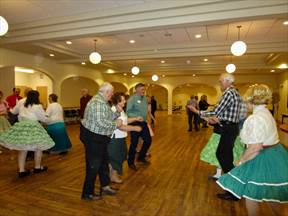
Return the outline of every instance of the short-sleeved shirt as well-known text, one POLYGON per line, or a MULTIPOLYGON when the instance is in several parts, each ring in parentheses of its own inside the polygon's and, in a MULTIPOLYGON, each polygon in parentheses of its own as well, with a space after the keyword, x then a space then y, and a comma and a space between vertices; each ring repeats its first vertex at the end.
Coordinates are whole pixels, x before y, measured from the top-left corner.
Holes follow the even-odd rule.
POLYGON ((144 118, 145 122, 147 119, 147 114, 148 104, 147 99, 145 96, 141 96, 134 94, 136 95, 134 95, 128 99, 127 105, 126 112, 129 118, 130 117, 136 117, 140 116, 144 118))
POLYGON ((240 137, 243 143, 248 144, 258 144, 262 143, 264 147, 265 146, 273 145, 278 143, 279 139, 275 120, 274 119, 270 112, 266 107, 265 105, 259 105, 253 107, 253 114, 251 115, 245 120, 242 131, 240 133, 240 137))
MULTIPOLYGON (((128 135, 126 131, 123 131, 117 128, 113 133, 111 138, 115 137, 116 138, 124 138, 128 136, 126 135, 128 135)), ((129 124, 128 123, 128 119, 127 114, 123 111, 119 114, 121 115, 117 118, 122 120, 122 124, 125 125, 129 124)), ((115 105, 114 107, 113 105, 111 109, 114 113, 117 112, 116 109, 115 105)))
POLYGON ((64 121, 63 116, 63 110, 62 106, 58 103, 56 102, 54 102, 50 104, 49 105, 46 111, 46 114, 49 118, 48 124, 54 124, 52 123, 62 122, 64 121))

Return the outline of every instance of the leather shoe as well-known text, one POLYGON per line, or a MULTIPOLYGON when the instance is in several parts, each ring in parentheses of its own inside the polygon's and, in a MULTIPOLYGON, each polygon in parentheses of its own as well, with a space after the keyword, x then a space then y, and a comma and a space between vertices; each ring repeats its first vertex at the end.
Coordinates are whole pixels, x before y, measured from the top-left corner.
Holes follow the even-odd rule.
POLYGON ((232 194, 228 192, 224 192, 226 193, 218 194, 217 193, 217 197, 220 199, 232 201, 239 201, 239 199, 232 194))
POLYGON ((48 169, 48 167, 46 166, 41 167, 43 166, 39 167, 41 168, 34 168, 34 171, 32 172, 37 173, 46 172, 48 169))
POLYGON ((132 164, 128 165, 130 169, 135 170, 133 171, 137 171, 138 170, 136 166, 134 165, 136 164, 132 164))
POLYGON ((214 176, 208 176, 208 180, 217 181, 219 179, 214 176))
POLYGON ((104 195, 108 195, 112 196, 116 195, 117 191, 113 189, 109 186, 104 186, 106 187, 102 187, 100 192, 101 196, 103 194, 104 195))
POLYGON ((91 195, 82 195, 81 199, 84 200, 100 200, 101 198, 101 196, 99 195, 93 194, 89 194, 91 195))
POLYGON ((18 173, 18 177, 21 178, 28 176, 31 174, 30 171, 31 170, 25 170, 27 171, 19 172, 18 173))

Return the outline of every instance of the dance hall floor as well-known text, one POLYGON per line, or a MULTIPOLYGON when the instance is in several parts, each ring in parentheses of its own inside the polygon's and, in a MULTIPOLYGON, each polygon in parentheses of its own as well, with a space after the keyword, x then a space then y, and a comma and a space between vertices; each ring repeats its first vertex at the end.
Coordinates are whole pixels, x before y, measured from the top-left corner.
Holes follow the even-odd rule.
MULTIPOLYGON (((47 173, 35 174, 22 179, 17 178, 17 152, 2 149, 0 156, 0 215, 16 216, 20 215, 63 216, 69 215, 86 216, 175 216, 247 216, 243 199, 237 202, 223 201, 216 198, 216 194, 223 191, 214 182, 206 178, 215 172, 215 168, 199 160, 199 154, 212 132, 212 128, 202 129, 198 132, 187 132, 186 113, 167 116, 165 112, 157 112, 157 124, 155 128, 155 134, 151 148, 151 165, 146 167, 138 164, 139 168, 137 172, 127 169, 127 163, 124 168, 124 185, 113 185, 121 190, 115 197, 104 196, 102 200, 96 201, 84 201, 80 199, 85 170, 83 146, 79 140, 79 125, 71 125, 67 127, 73 146, 71 152, 64 156, 54 155, 44 155, 43 164, 48 165, 49 169, 47 173)), ((261 216, 269 216, 273 214, 267 204, 261 204, 261 216)), ((288 134, 281 133, 281 139, 288 148, 288 134)), ((33 162, 29 160, 27 167, 33 169, 33 162)), ((288 207, 284 206, 284 211, 288 216, 288 207)), ((96 188, 99 188, 98 181, 96 188)))

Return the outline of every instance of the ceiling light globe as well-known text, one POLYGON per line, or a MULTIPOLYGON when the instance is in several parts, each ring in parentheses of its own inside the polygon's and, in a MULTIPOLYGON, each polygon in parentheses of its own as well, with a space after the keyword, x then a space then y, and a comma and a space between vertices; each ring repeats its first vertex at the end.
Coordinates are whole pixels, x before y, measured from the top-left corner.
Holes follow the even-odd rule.
POLYGON ((226 72, 231 73, 235 72, 236 68, 237 67, 233 64, 228 64, 226 67, 226 72))
POLYGON ((158 81, 159 78, 158 75, 153 75, 152 78, 153 81, 158 81))
POLYGON ((89 55, 89 59, 92 64, 99 64, 101 61, 101 55, 97 52, 93 52, 89 55))
POLYGON ((246 42, 241 41, 237 41, 233 43, 231 47, 231 51, 234 56, 241 56, 246 52, 247 46, 245 43, 246 42))
POLYGON ((131 70, 132 74, 137 75, 140 73, 140 69, 136 66, 134 66, 134 68, 133 66, 131 70))
POLYGON ((5 35, 8 31, 9 25, 8 27, 8 23, 4 17, 0 16, 0 36, 1 36, 5 35))

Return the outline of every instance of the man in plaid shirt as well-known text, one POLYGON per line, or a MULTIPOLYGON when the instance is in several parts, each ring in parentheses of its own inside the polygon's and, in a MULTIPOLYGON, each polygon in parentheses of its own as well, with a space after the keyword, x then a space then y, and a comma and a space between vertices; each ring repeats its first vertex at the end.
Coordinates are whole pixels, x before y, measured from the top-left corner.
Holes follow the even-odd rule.
MULTIPOLYGON (((234 168, 233 159, 233 149, 235 140, 239 133, 239 122, 240 112, 242 101, 241 97, 238 92, 233 85, 235 79, 233 75, 224 73, 220 75, 219 81, 221 89, 223 92, 223 94, 218 102, 212 111, 200 111, 191 106, 190 109, 194 112, 198 113, 202 117, 208 117, 215 116, 219 120, 218 125, 215 125, 215 128, 219 128, 221 132, 221 136, 216 153, 217 158, 219 162, 224 173, 228 172, 234 168)), ((234 200, 238 199, 228 192, 216 195, 220 198, 228 200, 234 200)))
POLYGON ((123 121, 118 119, 113 118, 113 113, 108 103, 108 102, 113 94, 113 86, 109 83, 105 83, 100 86, 99 91, 88 103, 84 112, 84 117, 81 123, 80 132, 80 139, 84 144, 85 148, 86 168, 86 175, 82 193, 82 199, 87 200, 96 200, 100 198, 102 194, 111 195, 115 195, 116 191, 109 187, 110 181, 109 175, 108 158, 108 153, 107 146, 111 139, 111 135, 115 129, 121 127, 123 121), (100 181, 101 187, 100 191, 100 195, 95 195, 94 190, 95 181, 98 174, 99 174, 100 181))

